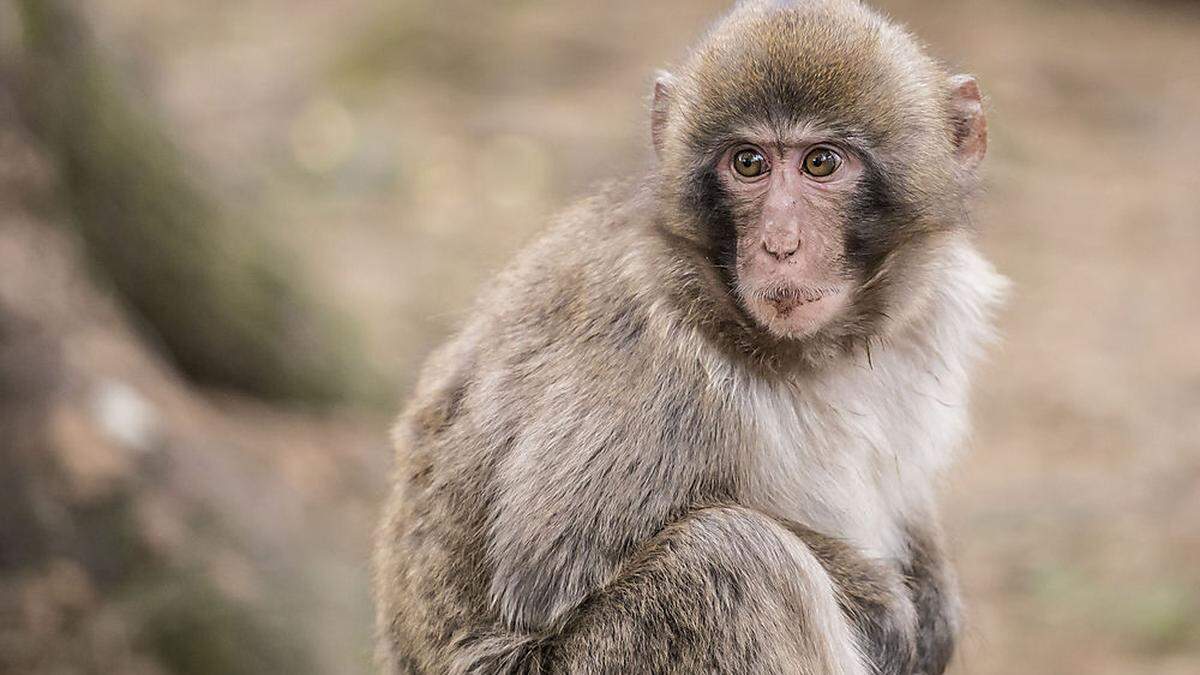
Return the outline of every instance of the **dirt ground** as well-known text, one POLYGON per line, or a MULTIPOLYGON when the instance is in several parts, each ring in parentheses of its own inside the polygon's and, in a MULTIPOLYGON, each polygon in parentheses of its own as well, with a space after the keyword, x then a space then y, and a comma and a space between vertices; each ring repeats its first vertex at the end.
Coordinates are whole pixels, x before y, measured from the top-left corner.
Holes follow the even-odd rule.
MULTIPOLYGON (((978 378, 973 442, 947 488, 946 512, 968 608, 967 635, 954 672, 973 675, 1020 673, 1179 674, 1200 672, 1200 52, 1200 6, 1185 2, 1049 0, 889 0, 876 3, 915 31, 941 59, 979 76, 988 98, 992 138, 986 194, 977 213, 984 250, 1016 285, 1000 321, 1003 340, 978 378)), ((727 3, 708 0, 585 2, 316 0, 93 0, 89 10, 101 40, 167 117, 181 145, 198 157, 224 199, 267 212, 268 226, 288 237, 327 293, 364 321, 374 364, 394 382, 398 407, 424 355, 453 328, 476 289, 552 215, 604 178, 642 170, 649 159, 646 103, 654 70, 679 60, 686 46, 727 3)), ((366 584, 361 571, 311 572, 315 584, 366 584)), ((355 624, 330 649, 362 650, 370 628, 355 624)), ((346 551, 364 551, 367 527, 357 522, 346 551)), ((259 408, 226 403, 246 425, 259 408)), ((345 431, 380 439, 387 428, 345 431)), ((364 668, 359 652, 335 663, 364 668)))

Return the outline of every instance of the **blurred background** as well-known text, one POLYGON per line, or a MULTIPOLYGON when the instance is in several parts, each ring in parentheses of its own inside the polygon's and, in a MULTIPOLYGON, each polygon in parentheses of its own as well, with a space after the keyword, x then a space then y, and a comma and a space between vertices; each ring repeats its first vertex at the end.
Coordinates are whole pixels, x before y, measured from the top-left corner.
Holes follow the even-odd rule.
MULTIPOLYGON (((604 178, 641 173, 649 161, 647 99, 654 69, 680 61, 686 47, 728 3, 715 0, 576 2, 429 0, 0 0, 0 673, 365 673, 372 670, 368 546, 389 465, 388 428, 428 351, 454 329, 475 291, 552 215, 604 178)), ((979 76, 990 98, 992 148, 979 219, 983 249, 1017 285, 1000 321, 1004 338, 978 379, 972 446, 946 488, 948 525, 968 606, 967 630, 954 673, 1198 673, 1200 661, 1200 6, 1184 0, 881 0, 877 4, 916 31, 940 59, 979 76)))

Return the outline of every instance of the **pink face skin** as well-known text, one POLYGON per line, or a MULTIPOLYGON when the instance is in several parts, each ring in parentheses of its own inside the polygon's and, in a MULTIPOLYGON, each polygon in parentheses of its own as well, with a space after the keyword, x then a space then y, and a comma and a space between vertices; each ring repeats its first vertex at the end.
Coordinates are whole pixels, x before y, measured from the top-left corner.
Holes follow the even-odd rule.
POLYGON ((731 146, 721 160, 719 175, 727 191, 738 205, 738 222, 743 224, 737 235, 736 291, 746 311, 762 326, 779 337, 797 339, 812 335, 836 317, 848 303, 854 280, 845 263, 843 223, 845 214, 863 169, 862 163, 848 148, 823 138, 805 137, 784 142, 745 142, 731 146), (746 151, 759 154, 764 162, 747 162, 746 151), (829 175, 819 175, 831 168, 829 175))

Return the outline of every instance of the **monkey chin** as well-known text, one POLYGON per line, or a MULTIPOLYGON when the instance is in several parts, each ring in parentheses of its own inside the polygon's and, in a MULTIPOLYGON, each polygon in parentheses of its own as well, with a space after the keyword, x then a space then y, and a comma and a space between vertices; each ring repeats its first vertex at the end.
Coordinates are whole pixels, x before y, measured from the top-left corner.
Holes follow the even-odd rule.
POLYGON ((752 318, 770 333, 780 338, 798 340, 813 336, 841 313, 848 303, 849 291, 845 287, 824 289, 777 288, 754 293, 753 297, 745 298, 747 309, 752 318))

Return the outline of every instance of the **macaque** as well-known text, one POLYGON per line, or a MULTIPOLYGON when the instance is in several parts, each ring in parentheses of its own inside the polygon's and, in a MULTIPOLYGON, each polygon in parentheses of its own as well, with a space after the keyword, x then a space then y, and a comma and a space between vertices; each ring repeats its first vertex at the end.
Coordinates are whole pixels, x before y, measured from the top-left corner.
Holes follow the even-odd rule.
POLYGON ((944 552, 933 488, 966 433, 969 371, 991 334, 990 315, 1006 284, 976 250, 968 212, 988 140, 980 91, 973 77, 950 75, 905 32, 856 0, 749 1, 740 3, 711 29, 674 74, 659 75, 650 112, 654 160, 632 178, 573 207, 488 288, 458 335, 432 357, 398 427, 395 486, 378 536, 376 574, 381 661, 392 673, 791 673, 849 675, 944 672, 961 622, 955 579, 944 552))

